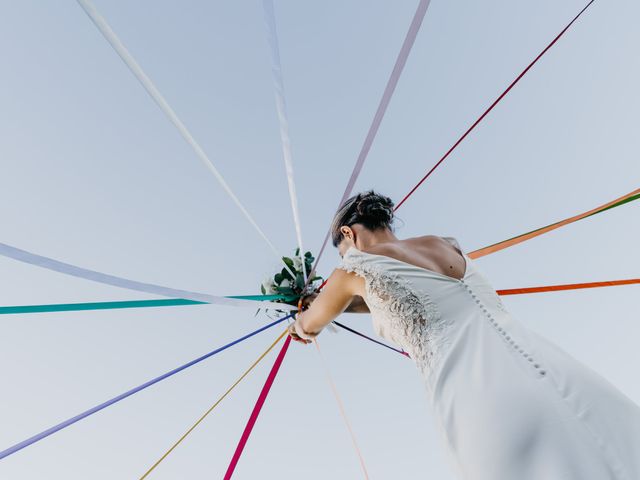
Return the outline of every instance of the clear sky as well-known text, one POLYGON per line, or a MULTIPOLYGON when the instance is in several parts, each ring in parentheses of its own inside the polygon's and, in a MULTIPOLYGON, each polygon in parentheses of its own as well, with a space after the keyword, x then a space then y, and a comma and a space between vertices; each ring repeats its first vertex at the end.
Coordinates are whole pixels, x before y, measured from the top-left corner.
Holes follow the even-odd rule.
MULTIPOLYGON (((222 295, 253 294, 279 263, 75 2, 0 1, 0 133, 0 217, 2 242, 81 266, 142 281, 222 295)), ((640 72, 638 60, 640 4, 634 0, 598 1, 400 210, 397 234, 401 238, 429 234, 455 236, 467 252, 584 211, 636 189, 640 183, 638 120, 640 72)), ((207 152, 280 251, 293 253, 296 243, 279 140, 261 2, 150 1, 96 1, 97 6, 207 152)), ((0 448, 4 448, 271 321, 249 309, 207 305, 156 309, 1 316, 0 357, 3 367, 0 403, 0 448)), ((520 2, 504 0, 448 2, 433 0, 406 69, 355 190, 374 188, 398 201, 470 124, 583 6, 583 0, 520 2)), ((354 162, 418 1, 363 0, 311 2, 277 0, 276 9, 305 246, 317 253, 354 162)), ((280 333, 277 326, 0 462, 1 479, 96 479, 137 478, 201 415, 280 333)), ((359 442, 372 479, 409 478, 452 479, 417 370, 408 359, 343 331, 326 332, 318 338, 359 442)), ((314 348, 293 342, 233 478, 361 478, 359 465, 314 348)), ((513 315, 587 364, 640 404, 639 286, 628 286, 503 298, 513 315)), ((640 205, 637 201, 475 261, 497 289, 640 277, 640 205)), ((275 350, 157 470, 152 479, 221 478, 274 358, 275 350)), ((87 282, 0 258, 1 305, 140 299, 148 296, 87 282)), ((347 314, 342 321, 372 335, 370 316, 347 314)), ((329 247, 319 266, 328 275, 340 257, 329 247)))

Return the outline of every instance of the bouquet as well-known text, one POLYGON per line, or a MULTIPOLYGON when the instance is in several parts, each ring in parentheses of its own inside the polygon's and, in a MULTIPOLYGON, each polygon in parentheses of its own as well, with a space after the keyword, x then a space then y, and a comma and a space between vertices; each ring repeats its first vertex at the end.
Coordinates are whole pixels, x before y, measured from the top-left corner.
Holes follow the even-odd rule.
POLYGON ((263 295, 279 295, 280 297, 270 301, 297 306, 299 298, 307 296, 317 292, 318 288, 317 282, 324 280, 323 277, 315 275, 309 279, 305 287, 305 272, 310 275, 315 258, 310 251, 305 252, 304 257, 300 257, 300 249, 296 248, 295 253, 293 257, 283 257, 283 261, 291 271, 284 267, 278 272, 273 275, 266 278, 262 283, 260 288, 263 295))

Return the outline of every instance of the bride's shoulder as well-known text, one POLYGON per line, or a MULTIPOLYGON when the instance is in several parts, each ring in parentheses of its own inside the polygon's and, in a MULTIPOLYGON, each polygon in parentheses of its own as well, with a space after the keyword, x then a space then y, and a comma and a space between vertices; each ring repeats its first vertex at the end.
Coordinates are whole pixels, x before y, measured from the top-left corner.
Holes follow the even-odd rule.
POLYGON ((435 235, 423 235, 406 239, 407 244, 415 247, 422 248, 426 248, 431 249, 435 247, 440 247, 446 245, 452 245, 458 248, 460 247, 457 241, 454 237, 446 237, 435 235))
POLYGON ((388 254, 390 252, 392 257, 395 251, 398 256, 415 254, 422 255, 426 258, 432 259, 450 254, 454 250, 461 254, 463 252, 458 240, 454 237, 449 236, 427 235, 409 238, 397 244, 384 245, 380 245, 380 249, 386 249, 386 253, 384 250, 380 252, 372 252, 375 253, 388 254))
POLYGON ((329 278, 331 281, 326 283, 330 283, 336 288, 348 291, 355 295, 363 296, 365 291, 364 284, 367 275, 368 269, 365 261, 365 257, 356 249, 349 249, 345 254, 331 274, 329 278))
POLYGON ((427 246, 448 245, 453 245, 456 249, 461 250, 461 246, 456 238, 451 236, 425 235, 426 236, 416 237, 416 241, 421 244, 427 246))
POLYGON ((436 235, 425 235, 416 237, 408 240, 414 240, 418 242, 427 243, 440 243, 444 240, 442 239, 451 238, 449 237, 443 237, 436 235))
POLYGON ((392 256, 406 254, 408 250, 411 251, 415 250, 432 249, 447 243, 443 240, 450 239, 456 240, 451 237, 440 237, 436 235, 425 235, 423 236, 413 237, 394 242, 381 243, 373 245, 367 249, 365 253, 371 253, 369 254, 392 256))

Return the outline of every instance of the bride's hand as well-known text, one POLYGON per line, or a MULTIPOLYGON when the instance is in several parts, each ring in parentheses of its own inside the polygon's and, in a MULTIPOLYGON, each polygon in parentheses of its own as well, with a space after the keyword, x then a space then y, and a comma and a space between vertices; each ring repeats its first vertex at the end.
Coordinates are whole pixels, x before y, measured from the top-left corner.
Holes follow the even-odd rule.
POLYGON ((305 339, 300 337, 297 333, 295 329, 295 322, 289 325, 288 332, 290 336, 291 336, 293 340, 306 344, 311 343, 311 340, 305 339))

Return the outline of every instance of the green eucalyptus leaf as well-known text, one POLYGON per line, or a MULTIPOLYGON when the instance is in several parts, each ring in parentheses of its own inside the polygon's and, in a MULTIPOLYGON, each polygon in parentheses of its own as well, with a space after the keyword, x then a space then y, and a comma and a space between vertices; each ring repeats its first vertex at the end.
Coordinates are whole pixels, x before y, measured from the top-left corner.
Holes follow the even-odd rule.
POLYGON ((290 287, 277 287, 277 290, 281 293, 285 295, 293 295, 295 294, 294 290, 290 287))
POLYGON ((260 290, 261 288, 261 292, 264 296, 266 293, 266 289, 265 291, 264 285, 261 285, 260 290))
POLYGON ((296 276, 296 280, 295 282, 296 286, 300 289, 304 288, 305 280, 304 282, 304 277, 302 273, 298 272, 296 276))
POLYGON ((291 274, 284 268, 283 268, 281 272, 282 277, 289 280, 293 281, 293 278, 291 274))
POLYGON ((282 281, 283 280, 283 276, 282 273, 276 273, 274 277, 274 279, 275 283, 279 285, 282 281))

